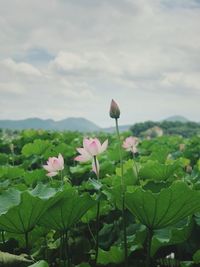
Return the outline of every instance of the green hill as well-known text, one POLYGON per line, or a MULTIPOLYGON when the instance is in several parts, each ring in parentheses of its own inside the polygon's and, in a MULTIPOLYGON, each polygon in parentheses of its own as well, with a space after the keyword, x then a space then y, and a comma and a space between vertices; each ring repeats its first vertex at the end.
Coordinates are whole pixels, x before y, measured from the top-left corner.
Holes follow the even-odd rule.
POLYGON ((32 128, 33 129, 57 130, 75 131, 86 132, 95 131, 99 131, 101 128, 92 122, 86 119, 82 118, 68 118, 63 120, 57 121, 50 119, 45 120, 37 118, 28 118, 30 119, 18 120, 0 120, 0 128, 4 129, 8 129, 19 130, 32 128))

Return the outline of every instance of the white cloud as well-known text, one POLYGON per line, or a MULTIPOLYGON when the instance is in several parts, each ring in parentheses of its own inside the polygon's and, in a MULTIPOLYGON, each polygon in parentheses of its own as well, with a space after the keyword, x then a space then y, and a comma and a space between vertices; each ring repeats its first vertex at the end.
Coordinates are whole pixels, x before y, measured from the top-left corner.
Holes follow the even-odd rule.
POLYGON ((120 66, 113 64, 112 60, 108 56, 101 52, 95 51, 97 52, 76 53, 60 51, 54 60, 50 62, 49 67, 59 73, 64 73, 74 75, 92 75, 105 74, 105 73, 110 75, 114 74, 115 75, 119 75, 121 74, 121 70, 120 66))
POLYGON ((100 124, 105 125, 110 123, 107 113, 110 100, 113 96, 120 101, 123 110, 129 115, 122 115, 122 122, 126 123, 138 120, 162 118, 172 112, 178 114, 186 115, 194 119, 198 119, 197 115, 199 107, 197 99, 199 95, 200 53, 200 5, 198 1, 176 0, 172 1, 168 0, 75 0, 64 1, 60 0, 29 0, 8 0, 0 5, 0 92, 9 103, 10 110, 6 111, 6 100, 2 106, 6 112, 0 116, 9 117, 31 116, 50 117, 58 119, 70 116, 84 116, 100 124), (30 51, 36 51, 39 47, 39 54, 44 53, 42 63, 38 59, 34 61, 34 55, 30 51), (22 97, 17 104, 15 97, 17 93, 22 97), (14 112, 18 108, 19 113, 14 112), (26 109, 25 114, 22 108, 26 109))
POLYGON ((27 92, 26 91, 24 86, 18 83, 14 82, 0 82, 0 93, 3 94, 7 93, 11 96, 16 94, 19 95, 23 96, 23 93, 27 92))
POLYGON ((30 64, 24 62, 20 62, 18 63, 13 60, 14 59, 8 58, 4 60, 1 63, 4 67, 13 72, 16 73, 27 75, 34 76, 41 76, 41 72, 35 67, 30 64))
POLYGON ((189 89, 188 93, 195 93, 195 91, 200 94, 200 77, 198 72, 189 73, 179 72, 173 72, 171 73, 167 73, 163 75, 163 79, 161 81, 162 84, 167 87, 174 87, 182 89, 188 88, 189 89), (193 90, 192 92, 189 90, 193 90))

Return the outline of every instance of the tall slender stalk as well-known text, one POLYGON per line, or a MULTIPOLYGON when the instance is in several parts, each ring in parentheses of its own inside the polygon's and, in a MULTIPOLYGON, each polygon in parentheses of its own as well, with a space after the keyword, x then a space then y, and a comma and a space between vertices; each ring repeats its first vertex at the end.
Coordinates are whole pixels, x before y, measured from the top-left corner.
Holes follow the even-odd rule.
MULTIPOLYGON (((65 232, 63 232, 62 235, 62 241, 63 239, 62 244, 62 249, 63 261, 64 265, 62 266, 67 267, 67 259, 66 245, 65 232)), ((69 264, 68 266, 69 267, 69 264)))
POLYGON ((137 177, 138 178, 139 171, 138 170, 137 163, 135 161, 135 155, 136 154, 132 153, 133 162, 135 169, 137 177))
MULTIPOLYGON (((97 204, 96 222, 96 236, 95 251, 95 267, 97 264, 98 255, 99 239, 99 228, 100 212, 100 200, 96 200, 98 201, 97 204)), ((96 156, 94 156, 94 160, 96 172, 97 180, 99 180, 99 173, 98 169, 97 160, 96 156)))
POLYGON ((63 175, 63 171, 61 169, 60 173, 61 183, 62 186, 64 184, 63 175))
POLYGON ((65 265, 66 263, 66 257, 67 259, 67 266, 70 267, 71 265, 70 258, 69 245, 69 241, 68 232, 67 230, 64 234, 64 239, 65 247, 64 245, 65 254, 64 252, 65 258, 65 265))
POLYGON ((124 176, 123 161, 121 147, 122 143, 121 142, 120 136, 118 123, 118 119, 116 118, 115 117, 116 129, 118 139, 119 153, 120 158, 121 174, 121 180, 122 198, 122 211, 123 229, 123 233, 124 245, 124 249, 125 265, 123 266, 127 267, 128 265, 128 254, 127 239, 126 224, 125 207, 125 191, 124 176))
POLYGON ((29 243, 28 236, 28 232, 25 232, 25 243, 26 253, 29 254, 29 243))
POLYGON ((63 234, 64 233, 60 232, 60 244, 59 257, 59 264, 61 267, 62 256, 63 258, 62 254, 63 256, 63 234))
POLYGON ((3 245, 5 245, 5 238, 4 231, 1 231, 1 234, 3 245))
POLYGON ((147 228, 147 250, 146 263, 146 267, 151 267, 151 245, 153 234, 153 230, 149 228, 147 228))

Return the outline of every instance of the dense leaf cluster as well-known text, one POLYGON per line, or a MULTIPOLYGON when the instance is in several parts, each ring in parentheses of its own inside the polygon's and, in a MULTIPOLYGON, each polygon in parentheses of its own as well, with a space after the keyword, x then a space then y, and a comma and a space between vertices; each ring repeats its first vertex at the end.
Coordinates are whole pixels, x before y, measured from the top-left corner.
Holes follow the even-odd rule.
MULTIPOLYGON (((96 180, 95 174, 91 170, 91 163, 78 164, 74 159, 76 155, 76 148, 82 145, 83 135, 77 132, 55 132, 28 130, 18 133, 0 133, 0 229, 1 233, 0 242, 0 265, 43 267, 52 266, 65 266, 90 267, 94 266, 94 256, 96 225, 97 202, 100 202, 100 217, 99 250, 97 262, 98 266, 124 266, 124 253, 123 238, 121 173, 117 143, 115 135, 99 134, 98 138, 102 141, 108 138, 109 144, 108 150, 99 156, 100 168, 100 181, 96 180), (59 175, 50 179, 42 167, 51 156, 57 156, 60 152, 65 159, 64 184, 59 175)), ((200 242, 198 237, 200 233, 200 137, 185 138, 180 136, 163 136, 148 140, 142 139, 138 147, 138 152, 134 157, 131 153, 123 151, 124 178, 126 189, 125 197, 128 252, 128 260, 129 266, 145 266, 149 235, 151 234, 150 252, 153 266, 200 266, 200 242), (175 255, 175 259, 165 258, 172 253, 175 255)), ((127 137, 128 133, 123 133, 122 138, 127 137)))
POLYGON ((143 136, 145 135, 147 130, 152 128, 156 126, 160 127, 164 132, 165 135, 180 135, 187 138, 190 137, 192 137, 196 135, 200 135, 200 123, 192 122, 169 121, 158 122, 151 121, 147 121, 143 123, 137 123, 132 126, 131 127, 130 129, 134 136, 143 136))

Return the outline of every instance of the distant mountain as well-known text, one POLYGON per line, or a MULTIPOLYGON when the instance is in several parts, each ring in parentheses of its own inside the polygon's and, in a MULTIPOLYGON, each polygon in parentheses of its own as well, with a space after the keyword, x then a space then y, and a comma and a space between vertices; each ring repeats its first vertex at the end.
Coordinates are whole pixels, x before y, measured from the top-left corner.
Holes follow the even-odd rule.
POLYGON ((57 130, 76 131, 84 132, 99 131, 101 130, 101 128, 92 122, 84 118, 68 118, 63 120, 57 121, 50 119, 45 120, 37 118, 28 118, 30 119, 18 120, 0 120, 0 128, 7 129, 13 129, 19 130, 32 128, 33 129, 57 130))
POLYGON ((177 116, 172 116, 165 119, 164 121, 177 122, 175 121, 182 122, 184 123, 190 121, 188 119, 182 116, 176 115, 177 116))
MULTIPOLYGON (((5 129, 11 129, 15 130, 30 129, 30 128, 35 129, 54 130, 67 131, 93 132, 102 132, 111 133, 115 132, 115 127, 112 127, 102 128, 90 121, 84 118, 77 118, 71 117, 66 119, 58 121, 55 121, 51 119, 27 118, 29 119, 19 120, 0 120, 0 128, 5 129)), ((172 116, 162 121, 168 121, 173 122, 177 121, 182 122, 186 122, 190 121, 186 118, 182 116, 172 116)), ((120 132, 128 131, 132 125, 120 125, 119 128, 120 132)))
MULTIPOLYGON (((119 125, 119 131, 122 132, 129 131, 131 126, 133 125, 119 125)), ((103 128, 102 130, 107 133, 112 133, 116 131, 116 128, 114 127, 110 127, 106 128, 103 128)))

